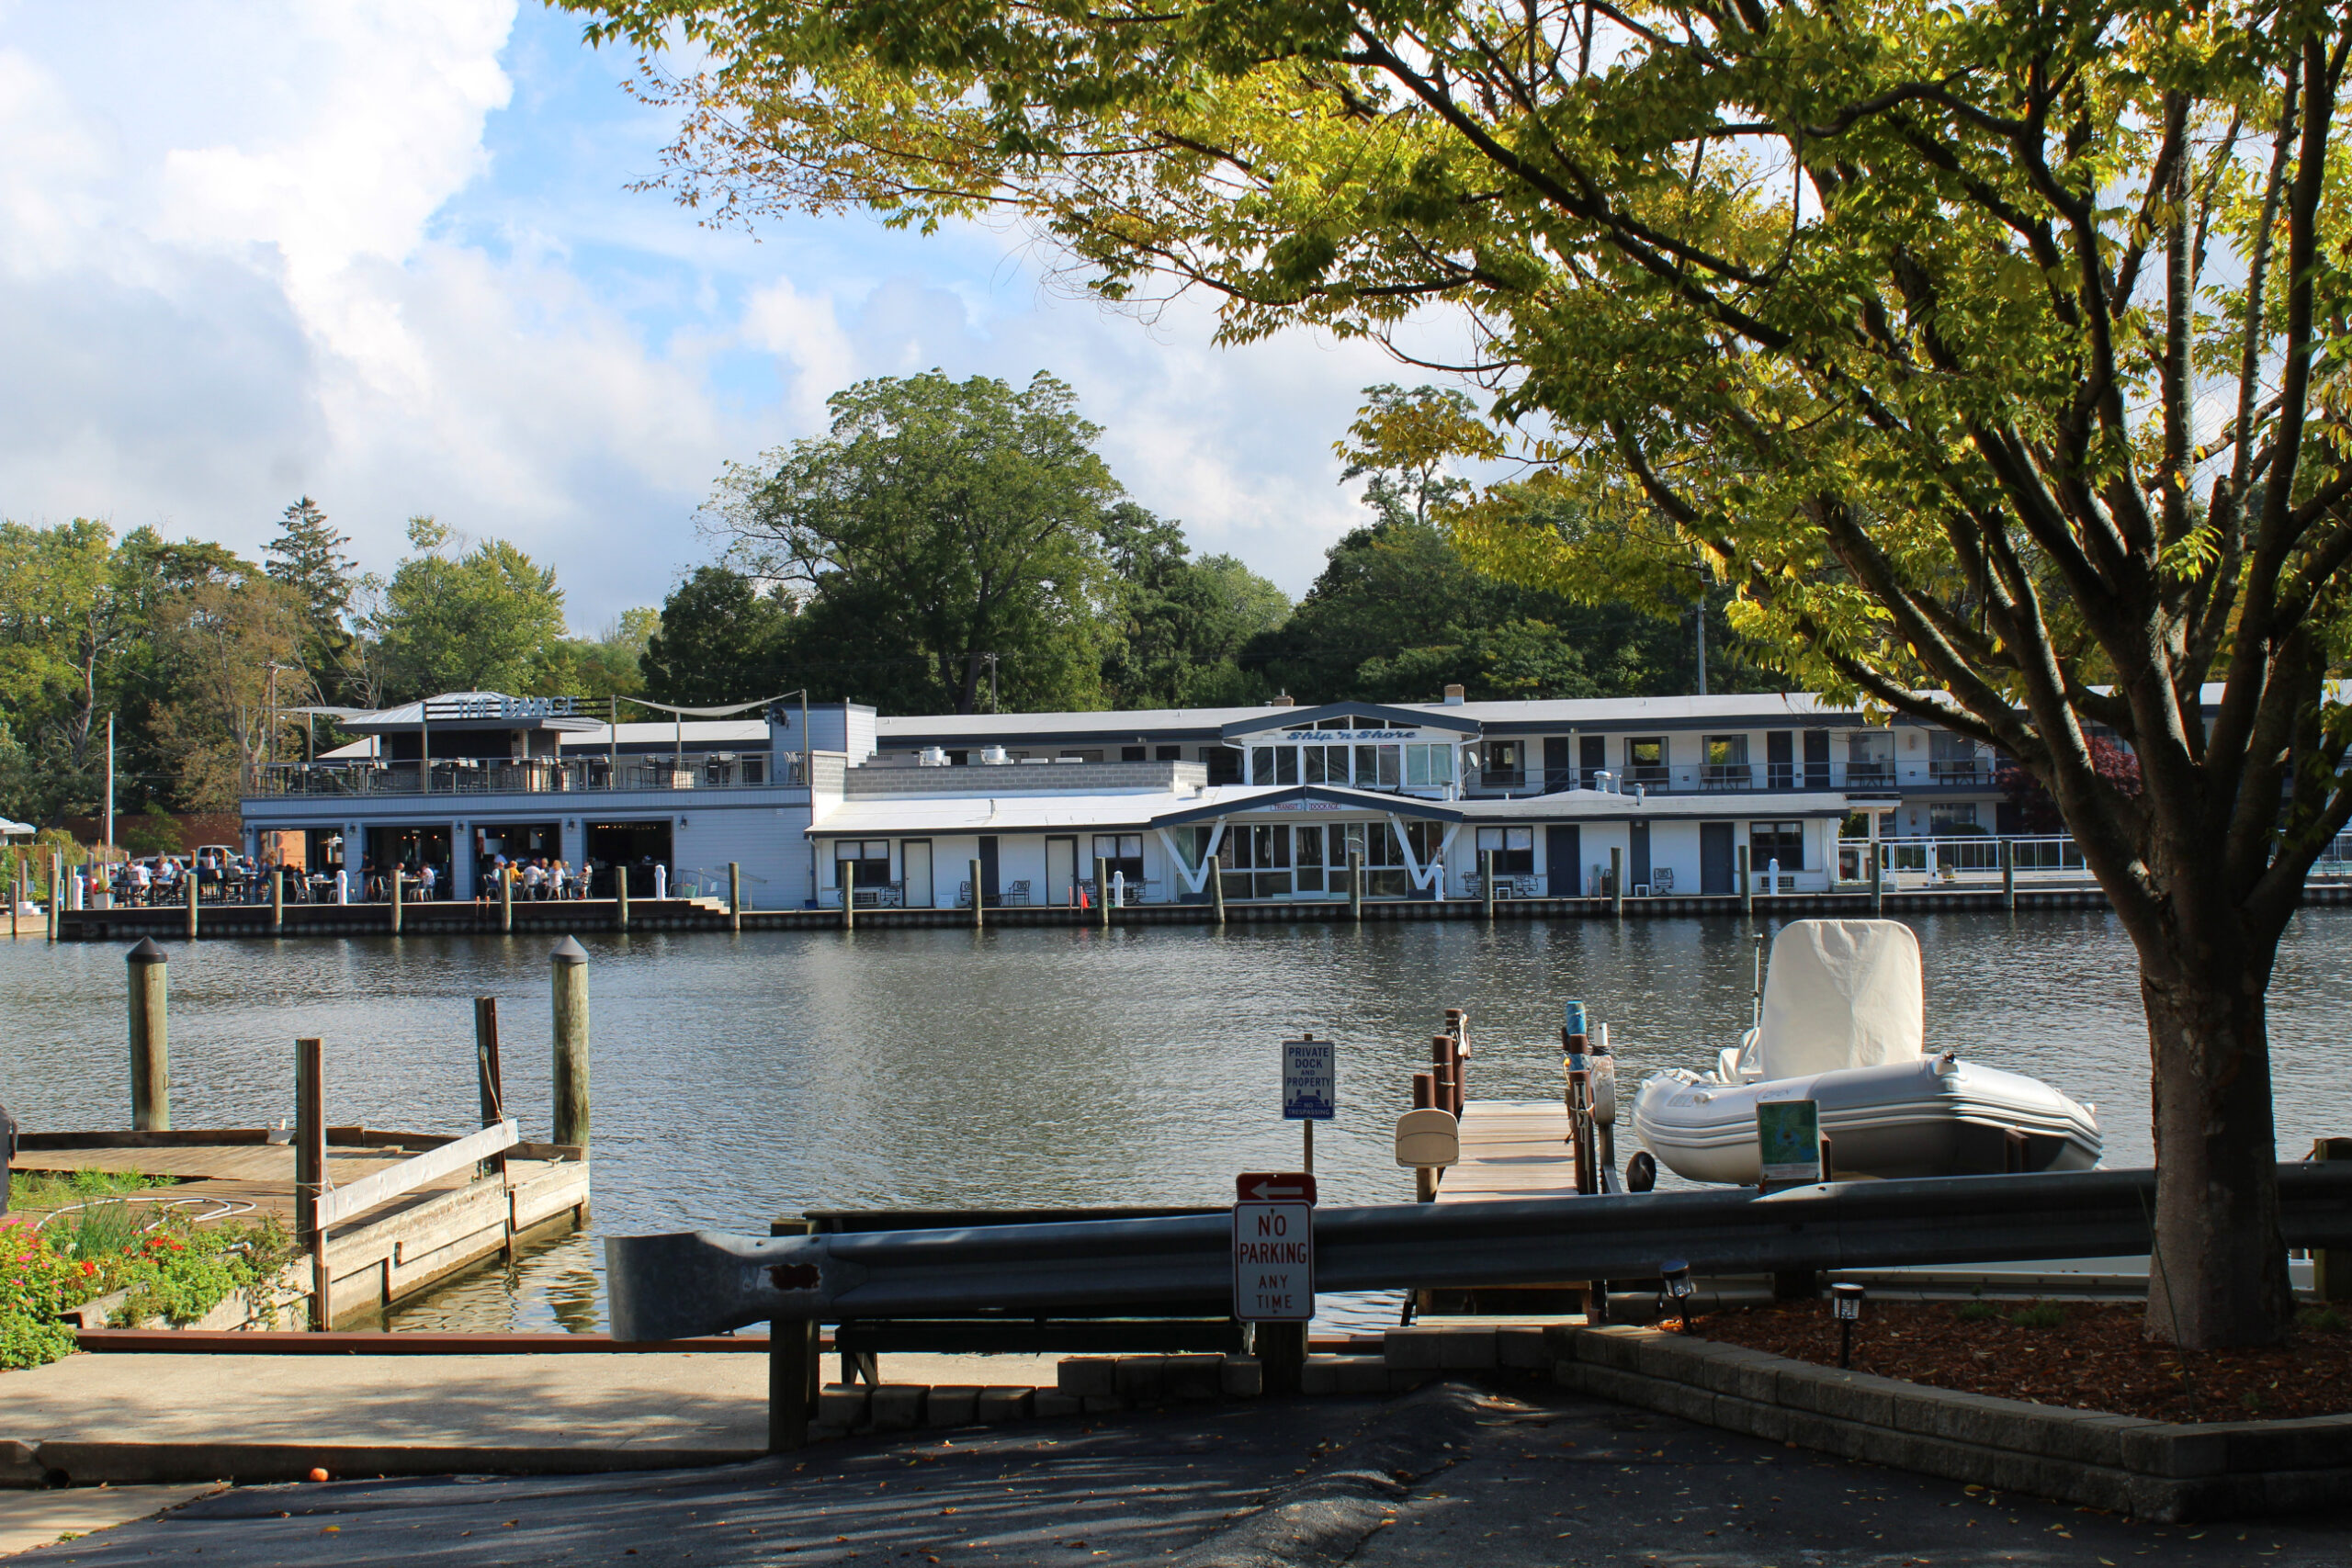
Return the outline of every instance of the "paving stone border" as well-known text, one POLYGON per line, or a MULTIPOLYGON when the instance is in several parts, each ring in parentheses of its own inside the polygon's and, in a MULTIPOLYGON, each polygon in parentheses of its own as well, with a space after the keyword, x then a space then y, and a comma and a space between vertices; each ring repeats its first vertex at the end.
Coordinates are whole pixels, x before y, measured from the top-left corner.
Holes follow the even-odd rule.
POLYGON ((1544 1328, 1555 1382, 1574 1390, 1756 1437, 2001 1490, 2016 1490, 2169 1523, 2255 1517, 2341 1505, 2352 1492, 2352 1416, 2189 1425, 2147 1420, 1940 1389, 1882 1376, 1824 1368, 1757 1350, 1645 1327, 1544 1328))

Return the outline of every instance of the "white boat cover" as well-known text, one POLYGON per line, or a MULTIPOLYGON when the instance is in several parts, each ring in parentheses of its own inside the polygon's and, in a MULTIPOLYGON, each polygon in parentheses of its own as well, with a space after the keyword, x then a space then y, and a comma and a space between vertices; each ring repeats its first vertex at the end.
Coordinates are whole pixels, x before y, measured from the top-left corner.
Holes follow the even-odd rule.
POLYGON ((1915 933, 1900 921, 1804 919, 1782 928, 1773 944, 1757 1044, 1762 1077, 1768 1080, 1917 1060, 1925 1046, 1921 952, 1915 933))

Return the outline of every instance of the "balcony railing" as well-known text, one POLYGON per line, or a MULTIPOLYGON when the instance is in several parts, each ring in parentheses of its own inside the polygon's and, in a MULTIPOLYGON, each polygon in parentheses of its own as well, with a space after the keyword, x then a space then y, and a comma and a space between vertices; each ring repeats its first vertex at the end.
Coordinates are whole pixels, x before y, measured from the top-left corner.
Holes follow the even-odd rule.
POLYGON ((429 763, 373 761, 287 764, 264 770, 254 794, 269 797, 444 795, 683 790, 801 786, 801 758, 793 754, 687 753, 683 756, 506 760, 435 759, 429 763))
POLYGON ((1548 769, 1537 773, 1487 773, 1469 781, 1469 794, 1515 790, 1539 778, 1547 793, 1580 787, 1618 793, 1694 794, 1774 791, 1859 792, 1919 789, 1991 789, 1996 780, 1990 761, 1939 760, 1906 762, 1889 761, 1843 761, 1700 762, 1634 766, 1616 770, 1548 769))

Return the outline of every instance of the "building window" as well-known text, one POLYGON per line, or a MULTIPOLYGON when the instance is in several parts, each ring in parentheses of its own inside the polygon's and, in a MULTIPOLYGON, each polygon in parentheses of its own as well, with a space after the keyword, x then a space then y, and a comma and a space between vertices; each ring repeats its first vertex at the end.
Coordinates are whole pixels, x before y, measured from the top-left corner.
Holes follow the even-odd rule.
POLYGON ((1410 787, 1442 787, 1452 784, 1453 747, 1449 744, 1414 744, 1404 747, 1406 766, 1405 784, 1410 787))
POLYGON ((1250 781, 1252 785, 1294 785, 1299 783, 1299 748, 1289 746, 1276 747, 1256 747, 1251 750, 1251 773, 1250 781))
POLYGON ((1156 761, 1170 762, 1182 761, 1182 750, 1181 746, 1163 746, 1157 747, 1156 761))
POLYGON ((888 840, 836 840, 835 851, 836 868, 835 887, 842 886, 845 871, 854 868, 855 886, 861 888, 879 887, 889 883, 891 863, 888 840))
POLYGON ((1328 746, 1310 745, 1302 748, 1304 782, 1310 784, 1346 784, 1349 781, 1349 748, 1343 745, 1328 746))
POLYGON ((1489 741, 1487 750, 1487 761, 1481 781, 1490 787, 1504 788, 1517 787, 1524 783, 1524 751, 1521 741, 1489 741))
MULTIPOLYGON (((1123 874, 1129 888, 1140 891, 1144 879, 1142 835, 1137 834, 1094 834, 1091 840, 1091 852, 1094 857, 1104 862, 1103 874, 1106 877, 1123 874)), ((1093 870, 1090 867, 1087 874, 1091 876, 1093 870)))
POLYGON ((1625 742, 1625 783, 1664 785, 1668 782, 1667 744, 1663 738, 1628 738, 1625 742))
POLYGON ((1750 784, 1747 750, 1747 737, 1744 735, 1705 736, 1703 742, 1704 781, 1710 787, 1744 788, 1750 784))
POLYGON ((1848 761, 1846 784, 1849 787, 1892 785, 1895 781, 1893 735, 1888 729, 1854 729, 1847 738, 1848 761))
POLYGON ((1494 872, 1498 875, 1526 875, 1533 873, 1532 827, 1497 827, 1477 829, 1476 846, 1482 866, 1486 854, 1492 852, 1494 872))
POLYGON ((1981 834, 1985 830, 1979 820, 1977 804, 1973 802, 1930 803, 1928 818, 1930 834, 1936 836, 1981 834))
POLYGON ((1782 873, 1804 870, 1804 823, 1800 821, 1751 822, 1750 866, 1752 871, 1760 874, 1776 860, 1782 873))
POLYGON ((1141 762, 1148 761, 1148 748, 1141 746, 1128 746, 1121 748, 1121 761, 1125 762, 1141 762))
POLYGON ((1402 748, 1396 744, 1359 745, 1354 748, 1354 780, 1358 788, 1395 789, 1401 786, 1400 767, 1402 748))
POLYGON ((1201 759, 1207 768, 1207 783, 1211 784, 1239 784, 1242 781, 1242 752, 1238 749, 1223 746, 1202 747, 1201 759))
POLYGON ((1937 729, 1930 734, 1930 782, 1936 784, 1968 784, 1989 781, 1990 769, 1980 756, 1976 743, 1972 738, 1937 729))

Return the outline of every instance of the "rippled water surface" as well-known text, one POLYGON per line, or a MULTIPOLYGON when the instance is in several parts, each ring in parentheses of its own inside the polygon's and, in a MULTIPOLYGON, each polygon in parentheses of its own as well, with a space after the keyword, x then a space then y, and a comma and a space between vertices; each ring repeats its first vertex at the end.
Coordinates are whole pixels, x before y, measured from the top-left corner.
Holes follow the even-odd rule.
MULTIPOLYGON (((1390 1161, 1389 1132, 1446 1006, 1471 1010, 1473 1095, 1529 1098, 1556 1094, 1558 1000, 1581 996, 1611 1028, 1623 1074, 1708 1062, 1747 1020, 1752 928, 1735 919, 1596 921, 1018 930, 591 936, 595 1228, 607 1233, 710 1226, 760 1234, 770 1217, 816 1207, 1228 1202, 1234 1172, 1294 1165, 1299 1129, 1279 1120, 1279 1039, 1304 1028, 1340 1041, 1340 1116, 1317 1132, 1317 1168, 1328 1201, 1398 1201, 1411 1183, 1390 1161)), ((458 1132, 475 1121, 470 998, 501 998, 509 1098, 532 1136, 548 1130, 549 982, 546 939, 412 937, 170 946, 174 1120, 182 1126, 273 1124, 292 1113, 292 1040, 323 1036, 332 1121, 458 1132)), ((2068 912, 1923 918, 1930 1042, 2041 1077, 2099 1108, 2111 1164, 2148 1162, 2146 1044, 2130 947, 2111 916, 2068 912)), ((30 1129, 119 1126, 129 1122, 121 949, 0 942, 0 1096, 30 1129)), ((2298 1158, 2314 1135, 2352 1132, 2352 1093, 2341 1066, 2352 997, 2343 961, 2352 910, 2312 909, 2290 929, 2271 998, 2280 1150, 2298 1158)), ((401 1326, 597 1326, 594 1237, 578 1237, 450 1286, 401 1314, 401 1326)))

